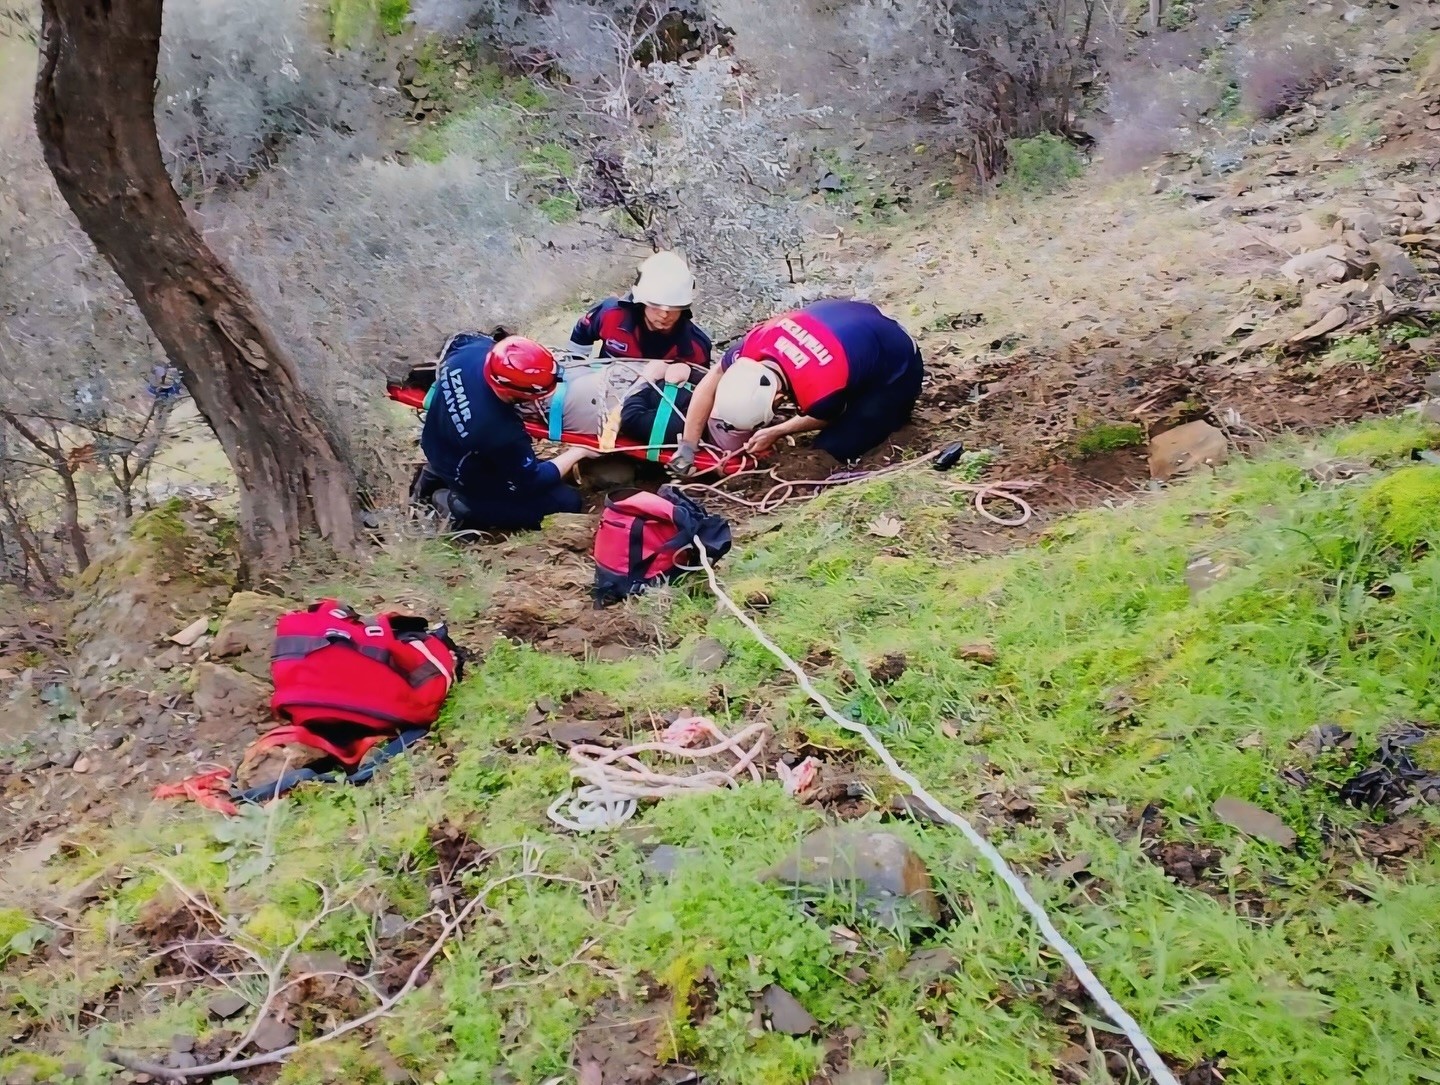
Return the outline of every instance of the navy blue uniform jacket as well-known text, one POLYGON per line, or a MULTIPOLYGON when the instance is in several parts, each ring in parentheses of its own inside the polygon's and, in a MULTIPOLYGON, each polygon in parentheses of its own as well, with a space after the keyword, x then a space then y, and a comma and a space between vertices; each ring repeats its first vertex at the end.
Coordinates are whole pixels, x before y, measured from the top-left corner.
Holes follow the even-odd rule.
POLYGON ((487 336, 477 336, 456 344, 437 372, 435 393, 424 422, 421 445, 431 470, 460 492, 484 499, 551 488, 561 480, 555 465, 535 457, 534 446, 515 410, 497 397, 484 378, 483 364, 495 342, 487 336))

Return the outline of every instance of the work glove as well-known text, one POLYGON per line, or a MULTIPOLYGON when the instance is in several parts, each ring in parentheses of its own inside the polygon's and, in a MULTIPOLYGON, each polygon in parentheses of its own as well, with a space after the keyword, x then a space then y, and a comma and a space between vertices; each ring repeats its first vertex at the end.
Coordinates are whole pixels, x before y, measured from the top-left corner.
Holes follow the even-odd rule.
POLYGON ((691 477, 695 472, 695 463, 697 447, 694 443, 681 440, 676 451, 669 461, 668 467, 672 474, 682 478, 691 477))

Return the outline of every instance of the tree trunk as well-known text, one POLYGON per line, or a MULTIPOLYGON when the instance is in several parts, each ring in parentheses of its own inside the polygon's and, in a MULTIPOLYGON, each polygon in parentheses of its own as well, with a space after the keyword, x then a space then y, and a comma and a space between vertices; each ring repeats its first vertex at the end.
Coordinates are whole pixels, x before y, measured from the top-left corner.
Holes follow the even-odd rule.
POLYGON ((339 550, 353 549, 359 538, 353 505, 356 481, 323 417, 312 407, 299 382, 294 364, 270 332, 251 297, 190 223, 163 166, 153 110, 164 0, 42 0, 42 58, 36 87, 36 122, 48 164, 62 194, 98 250, 116 269, 225 451, 238 480, 244 557, 252 570, 279 567, 295 555, 303 536, 316 532, 339 550))

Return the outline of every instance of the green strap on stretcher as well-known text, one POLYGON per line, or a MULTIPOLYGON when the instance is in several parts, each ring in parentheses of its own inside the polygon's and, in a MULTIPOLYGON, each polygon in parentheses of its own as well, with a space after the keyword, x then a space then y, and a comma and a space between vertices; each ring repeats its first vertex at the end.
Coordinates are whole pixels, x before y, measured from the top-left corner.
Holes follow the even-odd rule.
POLYGON ((556 386, 551 398, 548 420, 548 439, 553 442, 560 443, 563 432, 563 407, 567 389, 567 383, 562 380, 556 386))
POLYGON ((646 456, 647 460, 658 462, 664 441, 665 430, 671 417, 676 411, 675 400, 679 387, 671 384, 666 384, 661 392, 661 398, 650 434, 646 456))
POLYGON ((428 412, 431 406, 438 387, 438 380, 432 384, 427 391, 424 399, 422 403, 422 410, 428 412))

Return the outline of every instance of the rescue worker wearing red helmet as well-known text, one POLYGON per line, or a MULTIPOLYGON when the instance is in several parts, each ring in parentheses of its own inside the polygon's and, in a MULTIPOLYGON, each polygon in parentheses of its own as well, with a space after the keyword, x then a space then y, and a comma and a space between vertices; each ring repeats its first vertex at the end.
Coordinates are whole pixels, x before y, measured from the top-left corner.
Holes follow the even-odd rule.
POLYGON ((642 262, 633 290, 624 298, 609 298, 596 305, 579 320, 572 331, 570 345, 577 353, 586 354, 598 343, 601 358, 662 360, 683 363, 703 371, 711 365, 711 338, 693 322, 691 310, 696 282, 683 256, 672 251, 659 251, 642 262))
POLYGON ((759 455, 785 436, 820 430, 813 445, 843 463, 859 458, 909 421, 920 392, 925 369, 917 344, 903 327, 867 301, 833 299, 820 301, 765 321, 751 330, 694 389, 679 447, 669 466, 678 475, 693 473, 696 448, 706 427, 745 435, 744 450, 759 455), (795 403, 797 415, 774 424, 775 407, 783 396, 795 403))
POLYGON ((514 530, 538 528, 546 515, 582 511, 580 492, 562 481, 578 462, 598 455, 590 449, 569 448, 550 460, 539 460, 515 406, 550 394, 558 383, 559 366, 549 348, 516 335, 497 339, 472 332, 453 335, 443 350, 420 441, 427 463, 414 492, 418 500, 428 500, 450 518, 454 530, 514 530))

